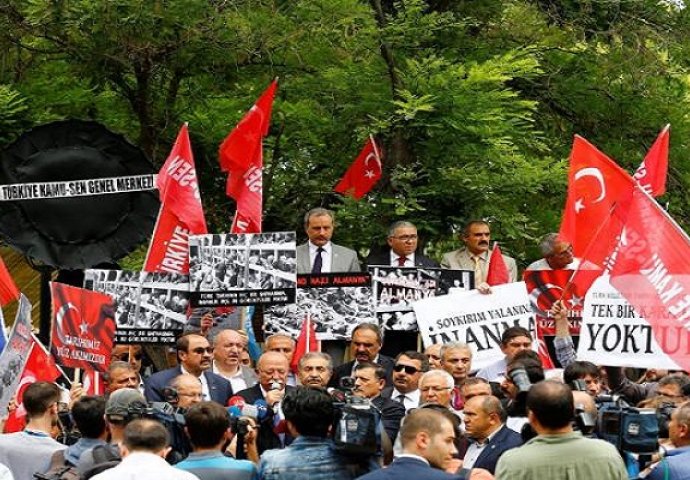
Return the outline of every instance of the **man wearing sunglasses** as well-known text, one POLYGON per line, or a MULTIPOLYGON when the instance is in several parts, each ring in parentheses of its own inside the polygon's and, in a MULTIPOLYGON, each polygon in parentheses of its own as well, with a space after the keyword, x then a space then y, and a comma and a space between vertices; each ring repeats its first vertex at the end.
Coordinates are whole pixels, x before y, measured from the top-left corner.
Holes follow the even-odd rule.
POLYGON ((191 374, 200 380, 202 387, 203 400, 212 400, 224 405, 233 394, 232 386, 226 379, 210 371, 213 350, 208 341, 204 336, 194 333, 189 333, 177 338, 177 348, 178 366, 167 369, 152 375, 145 381, 145 395, 148 401, 163 401, 163 392, 165 387, 170 385, 174 378, 182 374, 191 374))
POLYGON ((415 351, 406 351, 397 356, 393 370, 393 387, 388 387, 383 390, 382 396, 387 397, 404 405, 406 411, 415 408, 419 405, 420 394, 419 387, 419 380, 423 373, 429 370, 429 362, 425 355, 415 351))

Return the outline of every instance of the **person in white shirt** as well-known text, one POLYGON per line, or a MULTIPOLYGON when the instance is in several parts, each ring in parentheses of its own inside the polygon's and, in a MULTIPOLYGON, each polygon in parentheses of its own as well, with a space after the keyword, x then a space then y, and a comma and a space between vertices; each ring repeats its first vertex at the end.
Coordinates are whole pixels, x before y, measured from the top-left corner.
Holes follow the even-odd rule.
POLYGON ((212 371, 226 379, 231 383, 233 392, 237 392, 253 386, 258 382, 258 378, 251 368, 244 367, 241 363, 241 356, 247 345, 247 338, 234 329, 224 329, 219 332, 213 340, 214 349, 213 354, 213 362, 212 371))
POLYGON ((137 419, 129 423, 125 429, 123 441, 120 448, 123 460, 116 466, 92 477, 93 480, 148 480, 154 478, 159 478, 169 480, 198 480, 198 477, 188 472, 173 467, 164 460, 170 450, 168 432, 162 424, 154 420, 148 419, 137 419))
POLYGON ((420 397, 419 384, 419 380, 423 374, 429 370, 429 362, 426 355, 413 351, 406 351, 397 356, 393 370, 393 388, 389 391, 385 392, 386 397, 390 392, 390 398, 403 404, 407 411, 418 406, 420 397))

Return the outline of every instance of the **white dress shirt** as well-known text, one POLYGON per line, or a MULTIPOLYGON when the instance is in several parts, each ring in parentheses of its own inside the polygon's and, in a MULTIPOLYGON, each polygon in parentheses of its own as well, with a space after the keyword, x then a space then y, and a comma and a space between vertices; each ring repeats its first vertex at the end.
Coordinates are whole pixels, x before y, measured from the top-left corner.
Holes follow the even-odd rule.
POLYGON ((119 464, 92 477, 93 480, 148 480, 152 479, 179 480, 198 480, 197 476, 189 472, 175 468, 168 464, 164 459, 157 455, 149 452, 135 451, 126 456, 119 464))
POLYGON ((503 426, 502 423, 498 428, 487 437, 484 442, 480 444, 474 440, 470 442, 463 459, 463 469, 470 469, 473 467, 481 453, 487 446, 489 442, 503 426))
POLYGON ((419 404, 420 398, 420 393, 419 388, 413 391, 405 394, 403 394, 397 390, 397 388, 392 389, 391 399, 396 401, 400 401, 400 395, 404 395, 403 404, 405 406, 406 412, 413 408, 417 408, 419 404))
MULTIPOLYGON (((406 256, 405 264, 401 267, 415 267, 415 254, 414 252, 406 256)), ((390 266, 399 266, 398 259, 401 257, 392 251, 394 250, 390 250, 390 266)))
MULTIPOLYGON (((321 273, 330 273, 332 264, 332 245, 330 241, 322 246, 323 251, 321 253, 322 262, 321 273)), ((308 243, 309 249, 310 267, 313 268, 315 258, 319 247, 313 244, 309 241, 308 243)))
POLYGON ((203 373, 198 377, 190 372, 186 371, 181 364, 180 367, 182 374, 186 374, 191 375, 197 377, 200 381, 202 388, 202 400, 207 401, 211 400, 209 386, 206 378, 203 373))
POLYGON ((212 369, 213 372, 229 381, 231 383, 233 392, 236 393, 249 387, 248 386, 244 378, 241 366, 238 365, 237 372, 233 375, 229 376, 223 373, 219 370, 214 361, 212 369))

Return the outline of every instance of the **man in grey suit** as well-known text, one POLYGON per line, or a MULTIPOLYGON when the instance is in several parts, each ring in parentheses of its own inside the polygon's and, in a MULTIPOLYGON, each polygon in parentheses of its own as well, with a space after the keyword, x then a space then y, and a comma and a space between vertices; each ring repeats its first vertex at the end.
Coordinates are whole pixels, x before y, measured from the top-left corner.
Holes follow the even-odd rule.
POLYGON ((322 208, 314 208, 306 213, 304 219, 305 232, 310 240, 306 243, 298 246, 296 250, 297 264, 297 274, 341 272, 357 272, 361 271, 356 251, 334 244, 330 241, 334 231, 334 215, 332 211, 322 208))

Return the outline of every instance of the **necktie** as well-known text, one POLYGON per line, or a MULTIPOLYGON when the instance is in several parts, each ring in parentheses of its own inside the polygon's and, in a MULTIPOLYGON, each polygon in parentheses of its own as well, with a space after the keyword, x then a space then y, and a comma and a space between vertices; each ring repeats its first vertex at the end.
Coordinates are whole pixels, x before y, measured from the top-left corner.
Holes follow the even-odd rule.
POLYGON ((408 258, 404 256, 400 256, 398 259, 398 266, 402 267, 405 266, 405 263, 407 259, 408 258))
POLYGON ((317 248, 316 256, 315 256, 312 268, 312 274, 316 274, 321 273, 322 265, 322 252, 325 250, 321 247, 317 248))
POLYGON ((396 400, 400 403, 404 405, 404 401, 406 397, 404 394, 401 394, 397 396, 396 400))
POLYGON ((480 257, 476 256, 472 256, 472 259, 474 263, 475 283, 475 287, 481 283, 483 282, 483 277, 481 261, 480 257))

